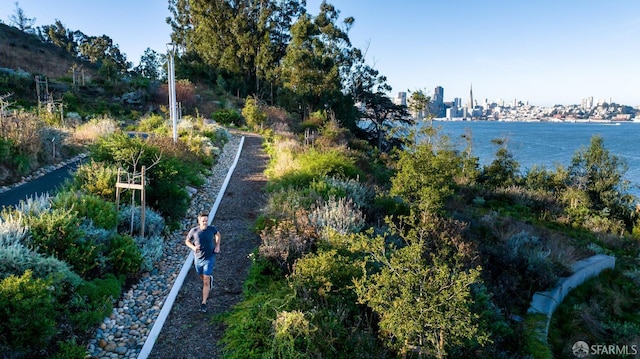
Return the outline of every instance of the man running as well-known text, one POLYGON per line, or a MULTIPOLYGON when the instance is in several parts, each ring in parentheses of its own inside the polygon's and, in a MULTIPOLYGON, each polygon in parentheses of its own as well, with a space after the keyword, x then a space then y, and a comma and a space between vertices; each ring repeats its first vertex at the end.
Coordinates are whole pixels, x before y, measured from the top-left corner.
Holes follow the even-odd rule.
POLYGON ((198 213, 198 226, 192 228, 188 233, 185 240, 185 244, 194 252, 194 264, 196 272, 203 281, 202 300, 200 307, 200 312, 206 312, 207 308, 207 301, 213 282, 213 269, 215 262, 215 254, 220 252, 220 245, 221 237, 220 233, 215 226, 209 226, 208 215, 205 211, 198 213))

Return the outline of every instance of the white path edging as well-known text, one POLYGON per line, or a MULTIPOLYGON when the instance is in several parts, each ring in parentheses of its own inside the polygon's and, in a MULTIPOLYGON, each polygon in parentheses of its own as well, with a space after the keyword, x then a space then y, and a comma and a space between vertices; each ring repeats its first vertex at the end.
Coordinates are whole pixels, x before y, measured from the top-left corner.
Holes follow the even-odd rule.
MULTIPOLYGON (((137 358, 142 359, 148 358, 174 303, 178 293, 187 275, 193 264, 193 253, 190 251, 183 265, 179 274, 174 283, 170 292, 165 300, 160 312, 153 325, 137 358)), ((208 223, 211 224, 215 215, 238 162, 242 150, 245 137, 243 136, 240 141, 235 159, 229 170, 211 210, 209 211, 208 223)))
POLYGON ((599 254, 576 262, 572 267, 573 273, 571 276, 561 279, 556 287, 548 291, 542 292, 536 292, 533 296, 528 310, 528 314, 542 314, 546 315, 546 326, 541 333, 545 342, 548 334, 548 329, 551 317, 557 307, 571 290, 579 286, 587 280, 600 274, 603 270, 607 269, 614 268, 616 259, 615 257, 602 254, 599 254))

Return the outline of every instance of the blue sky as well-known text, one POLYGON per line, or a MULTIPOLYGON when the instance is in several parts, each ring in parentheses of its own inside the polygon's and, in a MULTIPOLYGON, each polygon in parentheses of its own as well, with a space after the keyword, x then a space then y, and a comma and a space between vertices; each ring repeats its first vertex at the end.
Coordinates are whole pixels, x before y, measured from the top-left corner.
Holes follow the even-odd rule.
MULTIPOLYGON (((330 0, 341 12, 341 17, 354 16, 355 23, 349 34, 354 46, 366 51, 368 63, 387 77, 394 92, 423 90, 432 96, 435 86, 443 86, 446 102, 460 96, 466 103, 471 85, 476 100, 528 101, 532 105, 576 104, 588 97, 634 106, 640 105, 640 0, 528 0, 460 0, 438 1, 414 0, 330 0)), ((98 1, 76 0, 19 0, 19 4, 27 17, 36 18, 36 26, 52 24, 58 18, 66 27, 93 36, 108 34, 135 65, 147 46, 158 52, 165 52, 170 30, 164 19, 169 16, 167 0, 120 0, 98 1)), ((10 15, 15 13, 15 1, 1 0, 0 5, 0 20, 8 24, 10 15)), ((309 13, 317 14, 321 0, 306 0, 309 13)))

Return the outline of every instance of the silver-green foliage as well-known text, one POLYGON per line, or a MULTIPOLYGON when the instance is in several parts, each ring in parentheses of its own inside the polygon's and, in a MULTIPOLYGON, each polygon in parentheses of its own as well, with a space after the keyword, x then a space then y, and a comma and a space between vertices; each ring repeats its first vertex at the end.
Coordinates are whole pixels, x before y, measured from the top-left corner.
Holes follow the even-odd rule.
POLYGON ((4 211, 0 220, 0 247, 10 246, 16 243, 21 243, 28 235, 27 229, 22 222, 22 216, 21 212, 16 212, 4 211))
MULTIPOLYGON (((141 208, 137 207, 133 208, 127 205, 128 206, 121 206, 118 212, 118 231, 121 233, 127 233, 136 236, 141 234, 141 208), (134 230, 130 233, 132 228, 134 230)), ((147 207, 145 210, 145 226, 144 231, 145 237, 148 237, 160 235, 163 231, 165 226, 165 222, 163 217, 152 209, 147 207)))
POLYGON ((154 268, 154 264, 158 262, 162 256, 163 250, 163 237, 158 235, 152 235, 154 236, 138 237, 134 238, 138 248, 140 248, 143 260, 142 267, 141 269, 149 271, 154 268))
POLYGON ((15 243, 8 246, 0 246, 0 279, 6 278, 12 275, 20 275, 30 268, 36 277, 45 278, 53 276, 64 282, 68 283, 75 287, 83 280, 75 273, 74 273, 68 264, 51 256, 45 256, 31 250, 19 243, 15 243))
POLYGON ((52 200, 49 194, 45 193, 46 194, 30 196, 25 199, 20 201, 16 209, 25 215, 31 215, 36 216, 42 213, 46 212, 50 210, 52 206, 52 200))
POLYGON ((356 179, 348 178, 345 179, 332 177, 326 177, 325 180, 329 186, 345 191, 347 197, 351 198, 354 204, 360 208, 366 208, 370 204, 374 194, 372 190, 360 182, 356 179))
POLYGON ((323 228, 330 228, 342 234, 357 232, 364 228, 365 224, 364 216, 362 212, 351 198, 336 198, 332 196, 327 201, 319 203, 316 206, 309 214, 309 219, 316 227, 323 228))
POLYGON ((118 228, 121 233, 129 233, 133 223, 133 237, 141 253, 143 259, 142 270, 151 270, 156 262, 161 258, 163 251, 163 240, 162 233, 165 226, 165 222, 163 217, 153 210, 149 208, 145 208, 145 224, 144 239, 141 235, 141 211, 140 207, 123 206, 118 213, 118 228))

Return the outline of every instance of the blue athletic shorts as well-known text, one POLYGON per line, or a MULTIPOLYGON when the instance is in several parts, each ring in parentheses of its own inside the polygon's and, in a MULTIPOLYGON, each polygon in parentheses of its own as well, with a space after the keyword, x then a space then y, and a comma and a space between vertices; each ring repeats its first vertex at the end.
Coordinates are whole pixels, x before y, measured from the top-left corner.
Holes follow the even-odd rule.
POLYGON ((197 274, 200 275, 207 275, 211 276, 212 275, 215 262, 215 254, 209 258, 199 259, 195 259, 194 257, 194 266, 197 274))

